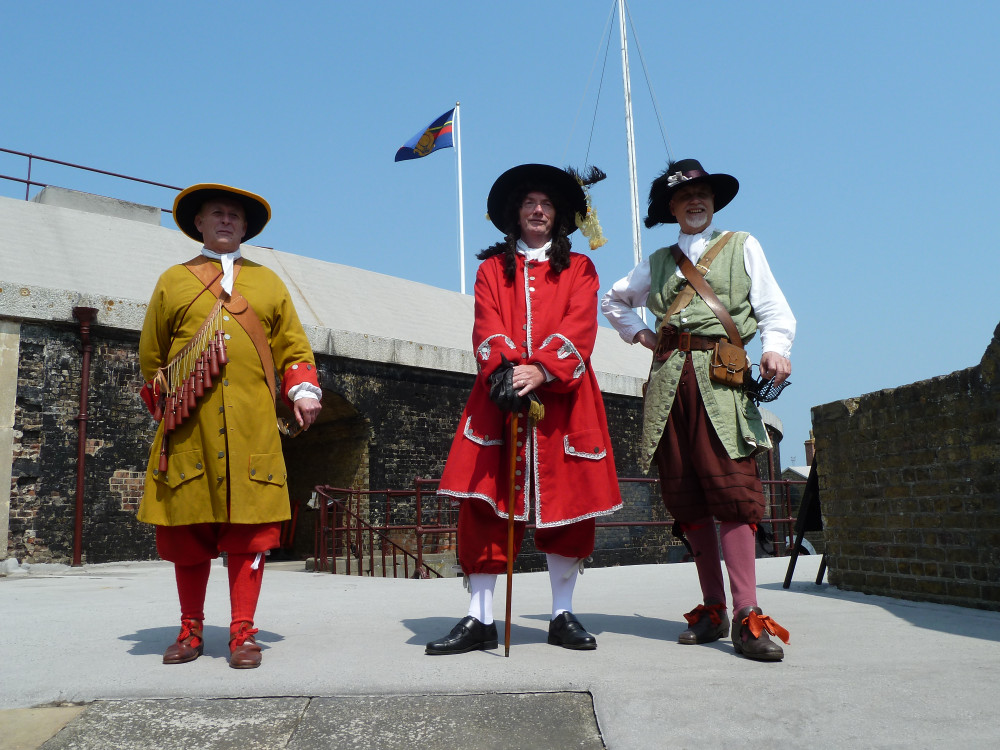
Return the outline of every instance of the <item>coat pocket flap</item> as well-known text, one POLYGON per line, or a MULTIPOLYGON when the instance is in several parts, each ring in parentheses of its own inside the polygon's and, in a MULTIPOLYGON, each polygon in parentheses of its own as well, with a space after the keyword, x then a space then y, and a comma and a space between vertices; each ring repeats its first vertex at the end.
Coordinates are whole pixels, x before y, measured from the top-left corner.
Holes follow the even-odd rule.
POLYGON ((463 429, 463 436, 481 446, 496 446, 503 445, 502 426, 496 426, 496 434, 491 435, 487 432, 473 428, 473 417, 469 415, 463 429))
POLYGON ((172 453, 169 457, 168 469, 165 473, 154 469, 153 474, 155 480, 165 484, 173 490, 184 483, 201 476, 204 474, 204 461, 200 450, 172 453))
POLYGON ((597 460, 603 459, 607 454, 603 437, 601 431, 597 429, 588 429, 566 435, 563 438, 564 451, 566 455, 584 459, 597 460))
POLYGON ((287 475, 282 453, 270 453, 268 454, 251 454, 249 464, 249 478, 253 481, 281 486, 285 484, 287 475))

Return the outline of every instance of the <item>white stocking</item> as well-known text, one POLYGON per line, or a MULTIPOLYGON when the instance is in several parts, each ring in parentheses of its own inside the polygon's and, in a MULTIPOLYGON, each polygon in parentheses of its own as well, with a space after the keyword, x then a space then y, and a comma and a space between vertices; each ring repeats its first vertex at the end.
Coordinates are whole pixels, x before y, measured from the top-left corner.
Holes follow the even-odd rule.
POLYGON ((546 557, 552 593, 552 615, 553 619, 563 612, 572 612, 572 598, 579 571, 579 560, 575 558, 569 558, 558 555, 546 553, 546 557))
POLYGON ((493 595, 498 575, 492 574, 471 574, 468 576, 471 595, 471 599, 468 614, 486 625, 493 623, 493 595))

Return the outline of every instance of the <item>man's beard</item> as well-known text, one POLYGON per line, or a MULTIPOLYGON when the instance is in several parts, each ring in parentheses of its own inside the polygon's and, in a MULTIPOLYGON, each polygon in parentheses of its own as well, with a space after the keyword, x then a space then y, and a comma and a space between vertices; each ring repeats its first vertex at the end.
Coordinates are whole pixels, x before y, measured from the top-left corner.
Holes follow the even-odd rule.
POLYGON ((708 223, 708 217, 707 213, 698 213, 696 214, 688 214, 686 218, 688 225, 697 230, 702 230, 708 223))

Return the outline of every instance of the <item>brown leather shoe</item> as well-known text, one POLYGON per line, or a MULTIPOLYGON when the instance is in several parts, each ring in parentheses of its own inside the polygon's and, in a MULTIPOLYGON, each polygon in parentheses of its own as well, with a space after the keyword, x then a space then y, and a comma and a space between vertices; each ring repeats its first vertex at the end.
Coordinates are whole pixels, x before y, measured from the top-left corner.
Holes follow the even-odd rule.
POLYGON ((763 616, 760 607, 744 607, 735 613, 732 625, 732 640, 736 653, 750 659, 762 661, 780 661, 783 657, 783 648, 769 639, 768 634, 777 635, 785 644, 789 643, 789 635, 787 630, 767 616, 763 616))
POLYGON ((698 606, 684 616, 690 626, 678 636, 678 643, 688 645, 703 644, 716 641, 726 636, 730 631, 730 623, 724 603, 710 602, 698 606))
POLYGON ((259 631, 251 627, 253 623, 241 622, 237 631, 231 631, 230 648, 231 652, 230 667, 237 669, 250 669, 259 667, 262 661, 261 648, 256 644, 254 636, 259 631))
POLYGON ((203 654, 204 648, 202 620, 182 619, 181 629, 176 641, 169 646, 165 652, 162 660, 164 664, 179 664, 193 661, 203 654))

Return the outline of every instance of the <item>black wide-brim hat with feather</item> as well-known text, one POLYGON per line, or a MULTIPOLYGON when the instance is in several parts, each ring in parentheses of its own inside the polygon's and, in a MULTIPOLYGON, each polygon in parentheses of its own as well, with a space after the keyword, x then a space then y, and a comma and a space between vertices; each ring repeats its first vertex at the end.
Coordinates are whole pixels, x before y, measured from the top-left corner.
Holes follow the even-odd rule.
POLYGON ((684 159, 670 163, 665 171, 651 183, 647 215, 644 222, 647 229, 662 223, 677 223, 676 217, 671 213, 669 204, 676 191, 688 185, 706 183, 711 186, 714 194, 714 211, 717 212, 730 203, 739 190, 738 180, 731 175, 719 173, 711 175, 705 171, 699 161, 692 159, 684 159))
MULTIPOLYGON (((573 213, 586 217, 587 213, 587 201, 583 188, 576 177, 564 170, 553 166, 542 164, 524 164, 509 169, 498 177, 490 190, 487 201, 487 211, 491 221, 505 236, 514 233, 517 227, 509 225, 510 218, 507 214, 507 205, 514 191, 525 186, 543 188, 545 192, 554 191, 558 194, 548 196, 555 201, 558 199, 567 204, 573 213)), ((574 216, 564 217, 570 228, 569 234, 575 231, 574 216)))
POLYGON ((173 209, 173 216, 176 224, 185 235, 199 242, 204 242, 202 233, 197 230, 194 219, 207 201, 221 199, 234 200, 243 206, 247 227, 242 243, 259 234, 267 224, 271 216, 270 206, 264 198, 248 191, 217 183, 200 183, 182 190, 175 199, 173 209))

